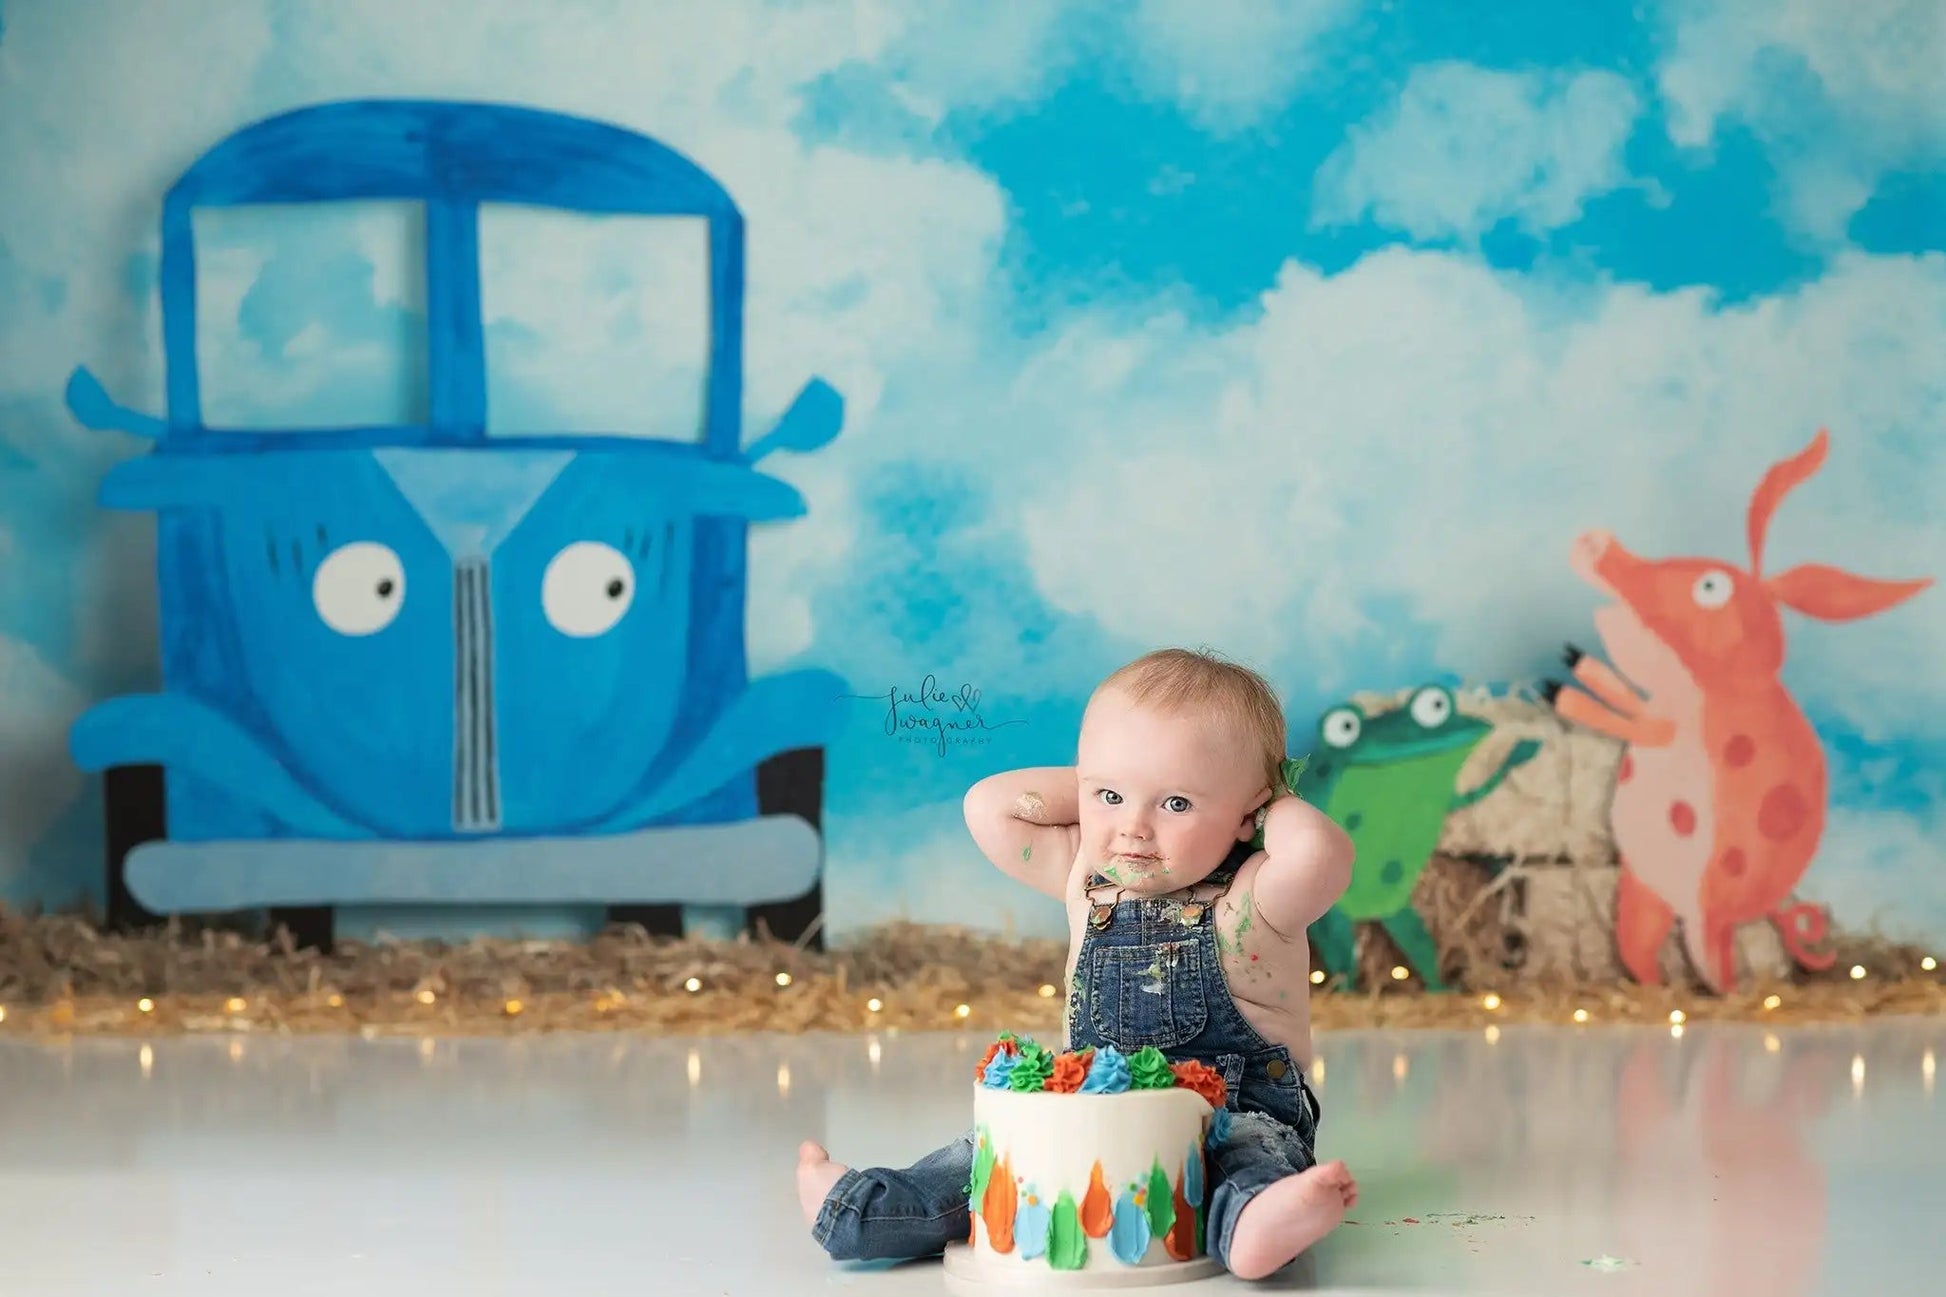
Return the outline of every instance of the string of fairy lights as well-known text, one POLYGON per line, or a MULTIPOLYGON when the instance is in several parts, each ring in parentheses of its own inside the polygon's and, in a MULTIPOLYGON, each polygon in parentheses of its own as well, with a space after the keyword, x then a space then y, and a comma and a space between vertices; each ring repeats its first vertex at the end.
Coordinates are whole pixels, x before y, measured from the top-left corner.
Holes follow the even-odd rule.
MULTIPOLYGON (((630 1004, 629 994, 610 987, 593 995, 592 1004, 597 1013, 610 1013, 630 1004)), ((1509 1006, 1501 994, 1487 991, 1478 1001, 1485 1014, 1497 1014, 1509 1006)), ((436 1007, 441 999, 439 991, 424 985, 410 994, 413 1001, 426 1008, 436 1007)), ((226 1015, 237 1016, 248 1013, 252 1002, 240 996, 229 996, 222 1005, 226 1015)), ((499 1010, 507 1018, 519 1017, 528 1007, 520 997, 504 997, 499 1010)), ((1569 1023, 1582 1027, 1596 1021, 1596 1011, 1579 1005, 1568 1014, 1569 1023)), ((887 1013, 889 1002, 880 994, 864 998, 863 1007, 870 1016, 887 1013)), ((134 1002, 138 1016, 151 1017, 158 1013, 158 1002, 146 994, 134 1002)), ((1687 1018, 1682 1008, 1669 1012, 1668 1021, 1672 1036, 1681 1038, 1687 1018)), ((963 1023, 974 1017, 975 1007, 969 1002, 959 1002, 950 1010, 954 1018, 963 1023)), ((790 971, 776 971, 772 977, 778 990, 789 990, 798 981, 790 971)), ((684 992, 700 995, 707 989, 703 978, 691 975, 681 983, 684 992)), ((323 996, 323 1003, 333 1010, 345 1009, 347 1002, 343 994, 333 991, 323 996)), ((1772 992, 1761 1001, 1764 1013, 1777 1012, 1784 1004, 1782 996, 1772 992)), ((1873 975, 1864 964, 1852 964, 1846 972, 1851 981, 1864 981, 1873 975)), ((1390 977, 1399 983, 1412 979, 1411 970, 1401 964, 1391 968, 1390 977)), ((1060 993, 1055 985, 1045 982, 1037 987, 1038 998, 1052 999, 1060 993)), ((1918 962, 1922 973, 1938 972, 1937 957, 1926 955, 1918 962)), ((1311 984, 1322 986, 1330 980, 1325 970, 1317 969, 1308 974, 1311 984)), ((1490 1022, 1486 1027, 1488 1041, 1498 1040, 1498 1027, 1490 1022)), ((0 1026, 8 1023, 9 1007, 0 1002, 0 1026)), ((1639 1021, 1637 1017, 1622 1015, 1616 1020, 1639 1021)))

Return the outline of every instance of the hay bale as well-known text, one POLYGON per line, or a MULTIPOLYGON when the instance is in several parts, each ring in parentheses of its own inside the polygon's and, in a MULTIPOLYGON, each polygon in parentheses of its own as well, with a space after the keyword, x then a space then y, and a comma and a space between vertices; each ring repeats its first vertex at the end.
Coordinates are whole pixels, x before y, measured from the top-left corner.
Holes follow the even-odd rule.
MULTIPOLYGON (((1529 864, 1510 869, 1508 920, 1520 951, 1517 980, 1527 984, 1581 984, 1626 978, 1613 937, 1614 906, 1619 867, 1529 864)), ((1742 925, 1736 933, 1734 957, 1738 982, 1786 979, 1794 968, 1772 923, 1760 921, 1742 925)), ((1660 952, 1659 965, 1665 985, 1699 987, 1703 985, 1688 960, 1678 923, 1660 952)))

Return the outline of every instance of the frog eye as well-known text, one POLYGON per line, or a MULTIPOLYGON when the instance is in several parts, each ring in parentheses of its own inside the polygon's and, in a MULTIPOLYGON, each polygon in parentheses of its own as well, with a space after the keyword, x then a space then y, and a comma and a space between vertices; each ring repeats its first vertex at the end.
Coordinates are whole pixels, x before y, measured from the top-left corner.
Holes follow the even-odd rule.
POLYGON ((316 570, 312 585, 313 603, 320 617, 331 630, 348 637, 369 636, 385 628, 398 616, 405 594, 405 575, 399 555, 386 545, 361 540, 341 546, 325 557, 316 570))
POLYGON ((1444 690, 1437 687, 1427 687, 1418 691, 1411 700, 1409 710, 1413 721, 1423 728, 1436 728, 1446 722, 1453 714, 1453 702, 1451 696, 1444 690))
POLYGON ((1324 717, 1320 729, 1322 738, 1329 746, 1339 749, 1349 748, 1356 743, 1362 732, 1362 717, 1354 708, 1343 707, 1332 710, 1324 717))
POLYGON ((1729 573, 1713 569, 1699 577, 1692 589, 1692 597, 1695 603, 1706 609, 1720 608, 1728 602, 1733 595, 1734 583, 1729 573))
POLYGON ((564 635, 576 638, 590 638, 604 634, 618 622, 632 603, 635 583, 634 565, 618 550, 600 542, 582 541, 567 546, 550 561, 543 575, 542 590, 543 611, 551 624, 564 635))

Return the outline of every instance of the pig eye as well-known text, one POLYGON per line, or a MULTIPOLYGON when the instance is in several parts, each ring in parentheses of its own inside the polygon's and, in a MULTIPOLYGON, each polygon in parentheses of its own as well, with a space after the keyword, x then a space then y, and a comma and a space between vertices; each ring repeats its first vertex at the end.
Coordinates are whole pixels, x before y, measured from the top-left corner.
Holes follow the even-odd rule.
POLYGON ((1733 595, 1734 585, 1731 577, 1726 571, 1712 570, 1698 578, 1692 590, 1692 597, 1699 606, 1708 609, 1720 608, 1728 602, 1733 595))

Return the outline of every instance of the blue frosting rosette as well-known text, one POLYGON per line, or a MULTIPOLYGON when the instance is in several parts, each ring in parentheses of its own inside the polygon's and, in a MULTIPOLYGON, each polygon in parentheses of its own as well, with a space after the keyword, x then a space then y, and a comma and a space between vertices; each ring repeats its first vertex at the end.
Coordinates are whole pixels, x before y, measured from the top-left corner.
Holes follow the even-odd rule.
POLYGON ((1126 1056, 1111 1046, 1103 1045, 1096 1048, 1088 1073, 1080 1088, 1080 1092, 1086 1094, 1113 1094, 1127 1092, 1131 1086, 1131 1072, 1126 1056))

